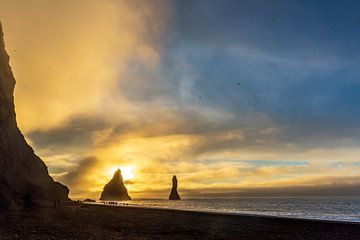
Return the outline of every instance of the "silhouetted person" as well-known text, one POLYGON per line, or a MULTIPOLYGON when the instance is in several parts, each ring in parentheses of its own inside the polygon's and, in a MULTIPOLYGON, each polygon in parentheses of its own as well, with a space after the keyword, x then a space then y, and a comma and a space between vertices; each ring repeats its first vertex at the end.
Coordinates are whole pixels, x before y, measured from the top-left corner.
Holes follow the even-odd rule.
POLYGON ((172 187, 171 192, 169 198, 169 200, 180 200, 180 197, 177 191, 177 185, 178 187, 177 180, 177 179, 175 175, 174 175, 172 179, 172 187))
POLYGON ((53 207, 56 208, 60 206, 60 199, 53 199, 53 207))

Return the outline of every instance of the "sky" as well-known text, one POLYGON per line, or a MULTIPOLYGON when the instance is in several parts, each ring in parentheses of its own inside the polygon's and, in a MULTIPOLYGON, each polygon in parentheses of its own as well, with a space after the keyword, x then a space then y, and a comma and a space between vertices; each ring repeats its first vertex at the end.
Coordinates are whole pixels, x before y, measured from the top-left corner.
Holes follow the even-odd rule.
POLYGON ((359 2, 347 0, 343 1, 227 0, 152 0, 67 0, 61 1, 39 0, 0 0, 0 19, 4 29, 6 46, 16 80, 15 99, 18 124, 35 151, 46 163, 52 176, 70 188, 70 196, 74 198, 98 198, 103 187, 117 168, 121 167, 129 193, 133 198, 167 198, 171 187, 172 175, 177 174, 180 195, 186 198, 276 195, 356 195, 360 186, 360 79, 359 65, 360 55, 359 2))

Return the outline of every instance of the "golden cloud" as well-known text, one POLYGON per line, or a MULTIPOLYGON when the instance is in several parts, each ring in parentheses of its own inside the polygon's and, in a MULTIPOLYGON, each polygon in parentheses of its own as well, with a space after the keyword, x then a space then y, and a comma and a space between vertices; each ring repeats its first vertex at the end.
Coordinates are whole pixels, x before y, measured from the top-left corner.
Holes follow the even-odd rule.
MULTIPOLYGON (((118 81, 127 81, 129 63, 133 58, 151 67, 155 66, 159 60, 158 45, 156 41, 164 31, 166 19, 170 11, 169 4, 157 1, 130 1, 122 0, 118 1, 76 0, 53 1, 41 0, 33 1, 11 0, 1 0, 0 5, 0 15, 4 26, 7 49, 11 57, 11 64, 17 80, 16 93, 16 105, 19 124, 24 131, 28 132, 34 129, 48 129, 61 124, 73 115, 114 110, 104 108, 107 100, 116 87, 118 81)), ((113 108, 126 107, 121 104, 121 97, 117 96, 118 105, 113 108)))

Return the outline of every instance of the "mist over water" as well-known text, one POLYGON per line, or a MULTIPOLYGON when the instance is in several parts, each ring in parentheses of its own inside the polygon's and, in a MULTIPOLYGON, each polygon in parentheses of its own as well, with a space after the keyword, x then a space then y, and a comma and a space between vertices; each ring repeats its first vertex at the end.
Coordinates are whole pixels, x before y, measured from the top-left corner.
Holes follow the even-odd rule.
POLYGON ((360 197, 260 197, 252 198, 223 199, 190 199, 177 201, 161 200, 134 200, 125 203, 131 206, 135 206, 161 208, 172 209, 191 210, 222 213, 260 215, 286 217, 309 219, 315 219, 341 221, 354 222, 360 222, 360 197))

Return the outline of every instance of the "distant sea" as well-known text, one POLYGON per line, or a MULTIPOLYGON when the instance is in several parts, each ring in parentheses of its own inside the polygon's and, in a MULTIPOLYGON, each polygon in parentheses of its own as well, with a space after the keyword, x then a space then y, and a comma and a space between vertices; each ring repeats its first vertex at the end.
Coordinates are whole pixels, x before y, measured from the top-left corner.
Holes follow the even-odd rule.
POLYGON ((189 199, 177 201, 161 200, 135 200, 123 202, 119 202, 118 205, 126 204, 132 206, 173 209, 190 210, 211 212, 237 214, 259 215, 272 216, 289 217, 293 218, 312 219, 331 220, 353 222, 360 222, 360 197, 253 197, 255 198, 245 197, 247 198, 225 199, 189 199))

